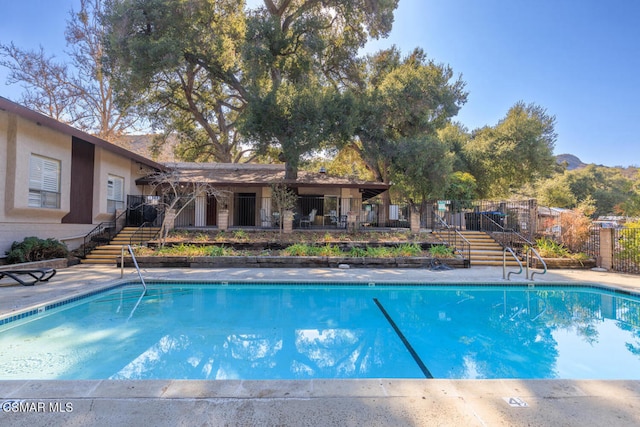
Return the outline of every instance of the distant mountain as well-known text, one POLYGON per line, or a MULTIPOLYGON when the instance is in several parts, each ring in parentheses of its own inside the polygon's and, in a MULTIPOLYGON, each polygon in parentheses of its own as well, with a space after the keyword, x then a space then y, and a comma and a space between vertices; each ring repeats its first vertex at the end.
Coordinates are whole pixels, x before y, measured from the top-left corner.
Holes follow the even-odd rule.
POLYGON ((556 161, 558 164, 567 163, 567 170, 573 170, 582 168, 588 165, 584 163, 576 156, 571 154, 561 154, 556 156, 556 161))
POLYGON ((174 153, 174 149, 177 143, 175 139, 171 139, 161 147, 160 153, 153 154, 151 148, 153 142, 154 136, 153 134, 147 134, 145 135, 129 135, 121 137, 120 141, 117 142, 118 145, 144 157, 159 162, 175 162, 176 160, 174 153))

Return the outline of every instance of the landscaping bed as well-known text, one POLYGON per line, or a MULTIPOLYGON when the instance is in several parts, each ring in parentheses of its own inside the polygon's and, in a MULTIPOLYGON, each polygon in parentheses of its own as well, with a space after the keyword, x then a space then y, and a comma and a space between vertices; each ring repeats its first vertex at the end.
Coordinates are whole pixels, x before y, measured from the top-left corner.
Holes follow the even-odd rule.
MULTIPOLYGON (((352 268, 428 268, 444 264, 453 268, 465 268, 464 260, 457 258, 446 258, 442 259, 430 257, 393 257, 385 258, 363 257, 335 257, 313 256, 250 256, 135 256, 140 268, 235 268, 239 267, 262 268, 337 268, 343 265, 352 268)), ((131 257, 125 257, 124 263, 126 267, 134 267, 131 257)))
MULTIPOLYGON (((146 248, 136 248, 136 258, 140 267, 150 268, 158 267, 206 268, 229 267, 275 267, 298 268, 312 267, 331 268, 346 267, 397 268, 427 268, 443 264, 453 267, 465 267, 464 260, 454 257, 450 250, 437 241, 430 233, 414 234, 407 232, 330 233, 325 231, 283 234, 277 232, 236 230, 232 231, 191 232, 183 231, 172 232, 162 246, 160 241, 153 242, 146 248)), ((132 266, 131 258, 125 258, 125 266, 132 266)))

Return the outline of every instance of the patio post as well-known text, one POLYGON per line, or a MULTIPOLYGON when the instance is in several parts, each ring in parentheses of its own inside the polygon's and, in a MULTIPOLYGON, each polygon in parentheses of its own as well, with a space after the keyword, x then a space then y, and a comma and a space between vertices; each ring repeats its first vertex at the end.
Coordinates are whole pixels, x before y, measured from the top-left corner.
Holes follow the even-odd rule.
POLYGON ((222 209, 218 211, 218 218, 217 222, 218 228, 219 230, 224 231, 228 229, 229 223, 229 211, 226 209, 222 209))

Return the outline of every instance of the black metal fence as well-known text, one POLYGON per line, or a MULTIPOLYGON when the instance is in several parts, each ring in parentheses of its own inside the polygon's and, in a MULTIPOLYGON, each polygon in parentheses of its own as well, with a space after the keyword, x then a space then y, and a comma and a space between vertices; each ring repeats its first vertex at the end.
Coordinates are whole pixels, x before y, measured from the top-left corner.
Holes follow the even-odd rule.
POLYGON ((449 225, 459 230, 471 230, 492 232, 506 230, 517 232, 531 241, 536 232, 538 219, 537 214, 537 203, 535 199, 512 201, 495 201, 481 200, 477 201, 467 200, 439 200, 424 202, 420 207, 421 228, 437 229, 438 217, 443 220, 449 225))
POLYGON ((158 226, 162 223, 164 212, 164 205, 158 196, 127 195, 126 226, 133 226, 138 227, 145 223, 158 226))
MULTIPOLYGON (((293 229, 346 229, 349 220, 357 227, 362 229, 383 227, 390 228, 410 228, 408 205, 393 204, 385 206, 381 200, 376 199, 364 201, 360 198, 346 198, 335 196, 314 196, 300 195, 293 210, 294 215, 293 224, 293 229)), ((263 198, 257 197, 253 194, 236 194, 229 205, 229 227, 236 227, 277 228, 280 224, 280 214, 271 198, 263 198)), ((215 218, 198 217, 197 201, 193 201, 184 207, 175 219, 174 226, 180 228, 217 226, 215 218)), ((203 202, 202 210, 206 209, 203 202)))
POLYGON ((640 229, 636 228, 622 228, 618 229, 613 229, 612 243, 613 247, 612 269, 619 272, 636 274, 640 274, 640 229))
POLYGON ((593 226, 589 228, 589 236, 582 251, 593 259, 597 259, 600 255, 600 234, 601 226, 593 226))

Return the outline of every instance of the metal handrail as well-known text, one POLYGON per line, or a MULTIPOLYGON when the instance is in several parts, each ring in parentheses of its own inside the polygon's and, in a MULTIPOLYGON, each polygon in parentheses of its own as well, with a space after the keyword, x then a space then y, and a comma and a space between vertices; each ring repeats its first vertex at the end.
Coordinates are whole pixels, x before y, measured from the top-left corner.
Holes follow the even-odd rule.
MULTIPOLYGON (((146 296, 147 292, 147 287, 137 262, 133 249, 131 245, 127 245, 128 250, 131 256, 142 285, 143 285, 143 291, 127 319, 129 321, 139 305, 144 296, 146 296)), ((121 277, 122 275, 122 271, 124 267, 124 246, 122 246, 121 255, 121 277)))
POLYGON ((136 229, 136 230, 131 236, 129 241, 129 245, 140 244, 149 240, 152 240, 156 238, 160 232, 160 229, 154 233, 149 235, 145 235, 146 230, 153 226, 153 222, 145 222, 136 229))
POLYGON ((120 230, 118 228, 118 223, 121 219, 126 213, 126 210, 112 220, 108 221, 102 222, 95 227, 88 233, 84 236, 83 249, 83 257, 86 257, 87 253, 87 248, 88 244, 92 239, 108 230, 107 238, 110 242, 110 240, 117 235, 120 230))
POLYGON ((523 270, 523 268, 522 264, 520 260, 515 253, 510 247, 505 247, 503 251, 503 279, 511 280, 510 279, 510 275, 513 274, 521 274, 523 270), (507 275, 506 270, 506 251, 510 252, 513 257, 517 262, 520 268, 518 272, 512 271, 510 271, 507 275))
POLYGON ((448 224, 440 216, 436 215, 436 222, 442 226, 443 228, 447 230, 448 237, 446 241, 438 234, 436 234, 438 238, 451 247, 451 239, 450 237, 452 231, 454 234, 453 244, 454 250, 460 253, 465 261, 465 267, 469 267, 471 259, 470 254, 471 248, 471 244, 457 229, 453 228, 448 224), (462 250, 458 248, 458 238, 462 241, 461 245, 463 248, 462 250), (466 252, 466 258, 464 253, 464 252, 466 252))
MULTIPOLYGON (((497 228, 501 234, 501 238, 496 238, 496 236, 491 236, 499 243, 505 248, 513 248, 517 245, 514 244, 518 242, 518 246, 527 246, 531 247, 531 246, 535 245, 525 237, 516 231, 512 229, 508 229, 503 226, 495 221, 487 215, 481 212, 480 217, 485 221, 489 221, 489 223, 493 225, 493 228, 497 228)), ((482 226, 480 231, 485 231, 482 226)))
POLYGON ((540 274, 542 275, 547 273, 547 266, 545 262, 538 252, 532 247, 527 248, 526 257, 526 275, 527 279, 533 280, 534 275, 536 274, 540 274), (543 265, 543 271, 541 272, 537 271, 533 271, 531 272, 531 276, 529 276, 529 253, 533 253, 543 265))

